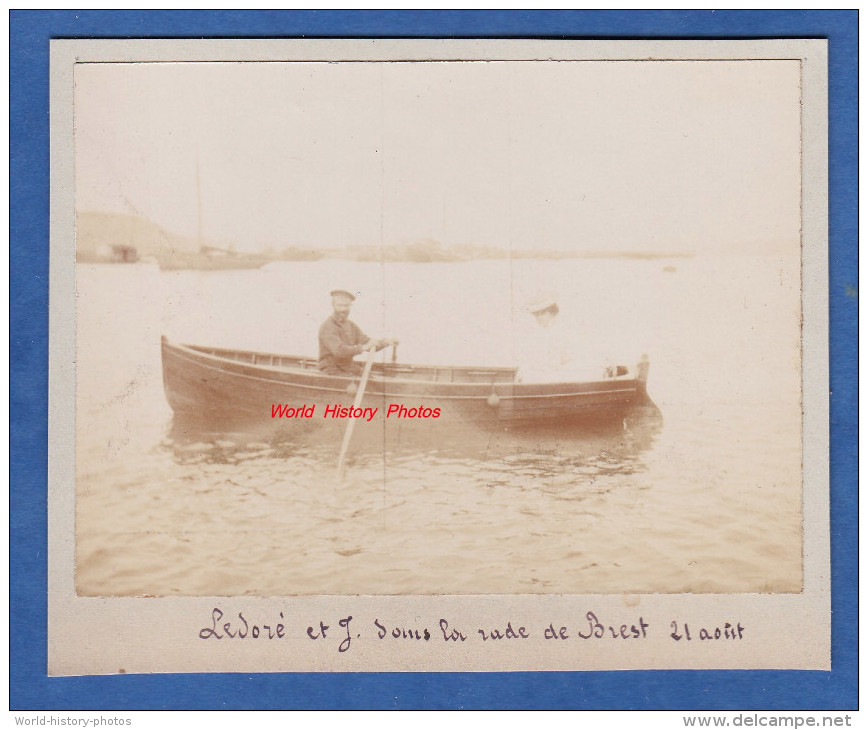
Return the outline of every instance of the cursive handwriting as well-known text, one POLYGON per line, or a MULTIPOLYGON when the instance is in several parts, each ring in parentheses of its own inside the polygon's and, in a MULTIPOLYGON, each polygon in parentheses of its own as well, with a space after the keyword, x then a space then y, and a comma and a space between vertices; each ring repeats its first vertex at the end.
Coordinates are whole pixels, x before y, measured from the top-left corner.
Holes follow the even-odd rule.
MULTIPOLYGON (((238 613, 239 623, 233 624, 230 620, 218 626, 225 616, 220 609, 215 607, 212 611, 211 619, 212 625, 200 630, 198 635, 200 639, 208 639, 213 638, 219 640, 225 638, 236 639, 244 639, 248 637, 255 639, 263 638, 274 639, 283 639, 285 635, 285 627, 283 623, 277 623, 273 628, 271 624, 260 625, 256 624, 250 625, 242 612, 238 613)), ((278 615, 283 619, 283 612, 278 615)))
POLYGON ((650 626, 639 616, 638 626, 635 624, 630 625, 622 624, 616 627, 611 625, 605 626, 600 622, 595 613, 590 611, 585 615, 588 622, 588 633, 577 632, 578 636, 583 639, 589 639, 593 638, 600 639, 606 637, 618 639, 632 639, 647 638, 647 630, 650 626))
MULTIPOLYGON (((323 620, 307 626, 302 635, 311 641, 324 642, 343 653, 350 651, 357 639, 365 638, 379 642, 400 641, 408 645, 421 646, 440 644, 455 646, 471 640, 484 644, 495 642, 523 643, 528 640, 536 639, 555 644, 576 643, 575 639, 586 641, 624 641, 647 640, 653 636, 678 642, 736 642, 744 640, 747 630, 739 621, 724 621, 717 624, 700 626, 680 620, 671 620, 665 630, 658 625, 657 633, 641 615, 629 622, 612 621, 594 611, 588 611, 573 625, 551 622, 535 628, 512 621, 479 627, 458 626, 446 618, 440 618, 435 626, 393 622, 377 617, 369 624, 356 620, 348 614, 334 622, 323 620)), ((235 618, 228 618, 220 607, 213 607, 208 624, 197 631, 199 639, 262 639, 273 640, 294 637, 294 633, 287 630, 283 611, 278 613, 279 620, 253 621, 240 610, 235 618)))

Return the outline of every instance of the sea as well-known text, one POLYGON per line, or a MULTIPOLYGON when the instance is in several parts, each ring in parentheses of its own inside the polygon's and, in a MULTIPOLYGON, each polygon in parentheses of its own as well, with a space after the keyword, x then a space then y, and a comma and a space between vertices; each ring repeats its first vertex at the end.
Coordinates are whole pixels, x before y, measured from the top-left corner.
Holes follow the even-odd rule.
POLYGON ((798 256, 765 253, 664 258, 589 258, 492 260, 434 263, 368 263, 334 260, 274 262, 255 270, 161 271, 156 264, 78 264, 76 271, 76 440, 75 523, 76 591, 87 596, 522 594, 800 592, 802 585, 800 297, 798 256), (648 391, 658 413, 597 434, 556 423, 521 432, 463 428, 453 437, 416 427, 417 438, 385 448, 367 423, 356 423, 342 478, 336 469, 346 422, 324 422, 298 438, 257 438, 214 424, 190 429, 176 420, 163 392, 160 340, 316 357, 318 325, 331 313, 329 291, 335 287, 359 293, 350 317, 370 335, 397 337, 399 362, 451 365, 513 365, 520 360, 534 324, 525 305, 542 294, 558 299, 560 326, 579 355, 576 378, 593 377, 605 364, 650 361, 648 391))

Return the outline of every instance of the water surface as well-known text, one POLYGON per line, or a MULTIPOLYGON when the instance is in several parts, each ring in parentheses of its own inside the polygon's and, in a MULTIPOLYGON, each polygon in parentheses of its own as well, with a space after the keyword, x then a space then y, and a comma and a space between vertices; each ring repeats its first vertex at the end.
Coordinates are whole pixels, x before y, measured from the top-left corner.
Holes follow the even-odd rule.
POLYGON ((77 398, 76 583, 84 595, 217 595, 694 592, 772 592, 801 590, 801 527, 798 263, 785 258, 744 256, 665 261, 592 259, 539 262, 482 261, 456 264, 359 264, 336 261, 280 263, 255 271, 162 272, 152 265, 80 265, 77 270, 77 398), (351 316, 371 335, 397 335, 401 361, 442 364, 512 365, 520 356, 530 322, 521 305, 542 286, 558 294, 564 321, 586 359, 578 367, 595 373, 603 360, 633 364, 646 352, 652 363, 648 388, 661 416, 596 433, 555 427, 522 433, 466 429, 450 437, 417 431, 383 449, 381 433, 357 426, 344 481, 335 477, 342 426, 332 422, 293 439, 258 438, 220 427, 194 429, 175 419, 162 391, 159 339, 313 356, 318 325, 330 313, 327 291, 337 285, 362 292, 351 316))

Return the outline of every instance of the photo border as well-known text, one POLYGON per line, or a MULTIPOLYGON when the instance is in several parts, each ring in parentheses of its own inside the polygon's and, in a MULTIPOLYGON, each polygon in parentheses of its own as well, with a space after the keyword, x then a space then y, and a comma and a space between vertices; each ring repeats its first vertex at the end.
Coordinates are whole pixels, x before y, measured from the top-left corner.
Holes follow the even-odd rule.
POLYGON ((14 709, 186 709, 584 709, 588 710, 845 709, 857 708, 857 431, 858 353, 852 345, 857 339, 857 11, 318 11, 13 11, 10 15, 10 527, 10 706, 14 709), (414 674, 186 674, 48 678, 47 669, 47 520, 48 194, 48 40, 54 38, 302 37, 320 37, 652 39, 825 38, 829 39, 829 253, 832 617, 832 671, 685 671, 458 673, 414 674))

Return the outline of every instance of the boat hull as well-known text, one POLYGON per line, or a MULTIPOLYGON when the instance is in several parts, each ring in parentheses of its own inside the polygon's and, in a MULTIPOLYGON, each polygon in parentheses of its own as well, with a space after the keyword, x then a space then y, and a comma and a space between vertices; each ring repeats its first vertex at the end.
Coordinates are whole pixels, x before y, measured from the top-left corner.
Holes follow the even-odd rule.
MULTIPOLYGON (((465 424, 514 427, 574 423, 595 424, 616 421, 632 408, 648 404, 644 378, 620 377, 591 382, 535 384, 517 382, 514 368, 478 368, 375 364, 360 405, 362 409, 378 409, 375 418, 386 422, 406 424, 420 422, 442 426, 465 424)), ((318 371, 314 359, 174 344, 162 338, 163 383, 168 402, 177 415, 207 421, 233 421, 238 425, 253 425, 324 422, 336 418, 334 409, 353 405, 358 379, 326 375, 318 371), (292 418, 280 417, 281 408, 284 415, 293 409, 292 418)))

